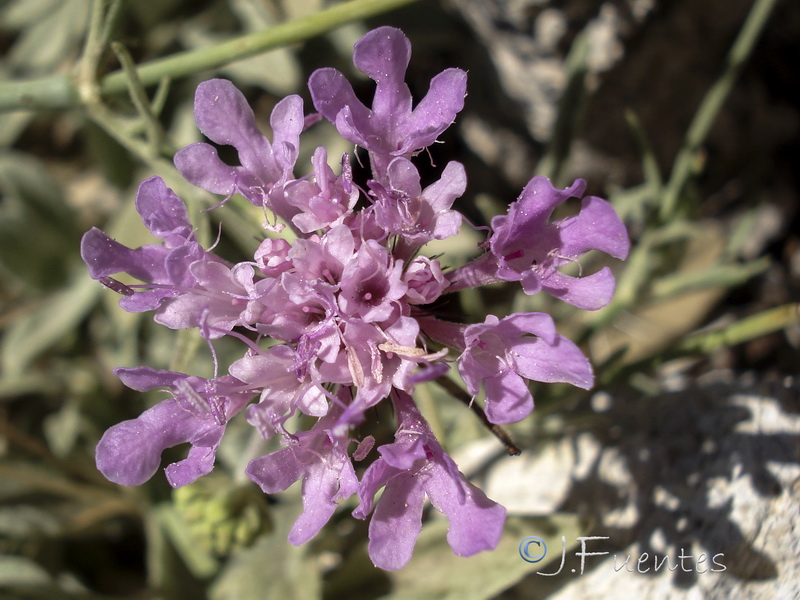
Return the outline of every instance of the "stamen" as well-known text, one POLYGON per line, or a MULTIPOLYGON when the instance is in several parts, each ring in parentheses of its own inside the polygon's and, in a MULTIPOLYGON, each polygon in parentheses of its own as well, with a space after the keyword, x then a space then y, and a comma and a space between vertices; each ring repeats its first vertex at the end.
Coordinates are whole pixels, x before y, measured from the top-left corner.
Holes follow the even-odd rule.
POLYGON ((174 384, 180 394, 175 396, 175 400, 187 411, 200 418, 208 418, 211 414, 211 408, 207 400, 196 391, 186 379, 180 379, 174 384))
POLYGON ((111 277, 104 276, 97 279, 100 283, 109 289, 125 296, 131 296, 135 293, 134 289, 111 277))
POLYGON ((356 461, 360 461, 364 459, 369 453, 375 445, 375 439, 373 436, 369 435, 359 442, 357 447, 353 454, 353 459, 356 461))

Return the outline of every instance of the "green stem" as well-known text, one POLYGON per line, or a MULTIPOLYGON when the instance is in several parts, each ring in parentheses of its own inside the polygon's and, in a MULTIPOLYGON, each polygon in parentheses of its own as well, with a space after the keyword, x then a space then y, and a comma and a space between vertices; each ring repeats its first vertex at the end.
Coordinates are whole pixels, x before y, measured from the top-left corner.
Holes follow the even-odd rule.
POLYGON ((800 322, 800 304, 793 303, 776 307, 737 321, 723 328, 697 333, 685 339, 677 348, 677 352, 698 352, 708 354, 719 348, 732 346, 762 337, 768 334, 785 329, 800 322))
POLYGON ((111 47, 127 76, 129 94, 132 101, 143 121, 147 140, 153 155, 157 155, 164 137, 163 130, 153 110, 149 99, 136 71, 135 63, 125 47, 120 42, 112 42, 111 47))
POLYGON ((671 219, 678 205, 678 199, 691 173, 697 152, 705 140, 720 110, 752 51, 777 0, 755 0, 746 20, 726 59, 726 66, 722 74, 706 94, 687 131, 683 145, 675 160, 670 178, 665 188, 662 200, 660 214, 663 221, 671 219))
MULTIPOLYGON (((412 3, 419 0, 351 0, 298 19, 277 25, 267 30, 247 35, 213 46, 180 53, 143 64, 137 69, 139 79, 145 87, 156 84, 166 77, 172 79, 215 68, 276 48, 307 40, 349 22, 365 19, 412 3)), ((12 82, 0 86, 0 111, 27 109, 60 109, 76 107, 80 104, 75 82, 70 76, 60 75, 37 80, 12 82)), ((104 77, 99 83, 102 96, 124 92, 127 87, 127 75, 120 69, 104 77)))

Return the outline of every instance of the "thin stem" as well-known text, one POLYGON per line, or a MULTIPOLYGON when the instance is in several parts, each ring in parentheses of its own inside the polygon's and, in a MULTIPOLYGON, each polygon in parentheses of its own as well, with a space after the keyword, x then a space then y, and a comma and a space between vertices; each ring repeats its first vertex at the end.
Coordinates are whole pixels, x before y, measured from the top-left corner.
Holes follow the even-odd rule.
POLYGON ((157 155, 164 137, 164 132, 155 114, 144 87, 138 77, 134 61, 124 46, 118 42, 114 42, 110 45, 127 75, 129 94, 133 103, 144 122, 146 137, 153 155, 157 155))
POLYGON ((86 38, 79 64, 77 82, 79 96, 84 104, 89 104, 95 100, 99 91, 96 79, 97 68, 104 49, 103 39, 104 17, 107 0, 93 0, 90 20, 86 38))
POLYGON ((785 329, 800 322, 800 304, 792 303, 767 310, 735 322, 721 329, 700 332, 690 336, 677 346, 677 352, 695 352, 710 353, 719 348, 732 346, 762 337, 768 334, 785 329))
POLYGON ((471 409, 478 417, 484 425, 505 447, 507 453, 511 456, 516 456, 521 454, 521 450, 513 441, 508 433, 500 426, 490 422, 483 409, 478 404, 474 402, 472 396, 450 379, 446 377, 439 377, 433 381, 471 409))
MULTIPOLYGON (((137 69, 139 78, 144 86, 156 85, 165 77, 172 79, 219 67, 276 48, 307 40, 347 23, 371 17, 412 3, 419 0, 350 0, 313 14, 275 26, 267 30, 247 35, 213 46, 180 53, 143 64, 137 69)), ((81 104, 74 81, 68 76, 62 75, 39 80, 13 82, 0 86, 0 111, 24 109, 61 109, 75 107, 81 104)), ((121 70, 105 76, 100 82, 101 95, 109 95, 124 92, 127 86, 127 75, 121 70)))
POLYGON ((660 215, 663 221, 671 219, 678 205, 678 199, 691 173, 698 149, 705 140, 728 95, 744 67, 774 7, 776 0, 755 0, 750 12, 736 40, 730 50, 726 60, 726 66, 722 74, 706 94, 687 131, 683 145, 675 160, 670 178, 665 188, 661 205, 660 215))

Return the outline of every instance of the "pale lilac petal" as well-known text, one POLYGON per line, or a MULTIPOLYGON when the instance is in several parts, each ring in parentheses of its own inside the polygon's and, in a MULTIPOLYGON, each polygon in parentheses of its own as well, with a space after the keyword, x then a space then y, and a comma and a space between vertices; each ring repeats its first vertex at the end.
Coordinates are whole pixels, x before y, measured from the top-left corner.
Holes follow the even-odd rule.
POLYGON ((597 310, 607 305, 612 299, 615 288, 615 278, 609 267, 604 267, 593 274, 581 277, 571 277, 559 272, 554 273, 542 282, 542 286, 549 294, 584 310, 597 310))
POLYGON ((589 389, 593 386, 594 380, 591 364, 579 348, 571 341, 558 335, 553 344, 549 344, 540 339, 533 339, 514 345, 513 350, 515 371, 521 376, 531 380, 549 383, 567 383, 583 389, 589 389))
POLYGON ((118 368, 114 370, 114 374, 120 379, 123 384, 132 389, 138 391, 143 392, 158 388, 173 386, 177 380, 189 377, 182 373, 164 370, 159 370, 144 366, 130 368, 118 368))
POLYGON ((354 46, 353 63, 362 72, 378 83, 379 87, 384 89, 385 98, 376 98, 376 102, 373 106, 373 110, 378 106, 387 110, 376 111, 386 115, 394 108, 405 110, 410 109, 411 96, 396 98, 404 83, 404 78, 411 56, 411 46, 407 37, 399 30, 392 27, 384 26, 372 30, 363 36, 354 46))
MULTIPOLYGON (((528 313, 515 313, 506 317, 500 321, 495 323, 497 329, 505 336, 509 337, 509 343, 514 343, 513 336, 524 336, 528 334, 534 335, 542 339, 549 344, 553 344, 557 341, 557 336, 555 324, 551 316, 545 313, 535 312, 528 313)), ((492 323, 487 318, 487 324, 492 323)), ((472 330, 468 330, 468 336, 472 330)), ((477 325, 475 331, 479 330, 477 325)))
MULTIPOLYGON (((425 189, 424 195, 427 201, 434 213, 440 213, 444 211, 449 211, 455 200, 463 195, 466 189, 467 183, 466 171, 464 167, 461 163, 454 161, 450 161, 445 167, 439 179, 425 189)), ((460 225, 460 214, 456 211, 451 211, 457 218, 460 225)))
POLYGON ((137 210, 141 217, 144 224, 154 236, 165 240, 168 247, 179 246, 191 238, 193 230, 185 205, 172 190, 168 188, 160 177, 153 177, 142 182, 138 189, 135 202, 137 210))
POLYGON ((398 157, 389 164, 387 171, 389 180, 393 189, 400 190, 412 198, 419 197, 422 193, 422 188, 420 184, 420 176, 416 168, 411 161, 405 158, 398 157))
POLYGON ((340 110, 333 122, 341 136, 345 139, 352 142, 357 146, 368 149, 372 151, 381 151, 386 142, 383 136, 379 130, 377 132, 372 120, 373 116, 372 111, 367 111, 366 115, 361 115, 359 110, 354 110, 354 105, 348 105, 340 110))
POLYGON ((237 150, 242 163, 247 169, 260 170, 264 165, 272 162, 272 150, 266 139, 257 126, 253 112, 243 94, 229 81, 221 79, 213 79, 200 83, 196 89, 194 114, 197 125, 201 132, 217 144, 234 146, 237 150))
POLYGON ((137 249, 131 249, 117 242, 97 228, 92 228, 83 235, 81 242, 81 256, 89 269, 90 275, 94 279, 118 273, 125 272, 140 280, 148 282, 166 282, 164 261, 170 250, 158 245, 147 245, 137 249))
POLYGON ((191 484, 199 478, 208 474, 214 469, 216 453, 224 431, 224 427, 218 427, 211 435, 205 436, 200 445, 195 439, 194 444, 190 449, 187 458, 167 466, 165 470, 165 474, 170 485, 175 488, 191 484))
POLYGON ((470 556, 482 551, 494 549, 500 541, 506 516, 506 509, 489 499, 480 489, 470 483, 462 476, 456 481, 443 466, 434 463, 430 478, 436 480, 436 485, 428 485, 427 492, 433 505, 448 517, 449 523, 447 539, 454 553, 460 556, 470 556))
POLYGON ((370 558, 377 567, 391 571, 400 569, 406 565, 411 558, 416 541, 422 529, 422 516, 425 492, 412 475, 397 475, 388 483, 371 519, 369 527, 369 539, 368 550, 370 558))
POLYGON ((309 467, 306 473, 302 488, 303 511, 294 524, 288 536, 288 541, 295 545, 300 545, 312 539, 329 520, 337 508, 337 503, 333 500, 337 495, 339 484, 339 472, 343 464, 329 459, 328 461, 318 461, 309 467))
POLYGON ((555 188, 547 178, 542 176, 537 176, 530 180, 521 193, 519 198, 509 206, 508 214, 492 219, 492 227, 495 232, 493 244, 509 248, 516 243, 525 242, 525 238, 530 238, 531 233, 544 226, 555 208, 573 197, 580 198, 585 190, 586 182, 581 179, 576 179, 569 188, 563 189, 555 188))
POLYGON ((582 255, 591 250, 599 250, 621 260, 626 258, 630 248, 630 243, 626 229, 617 214, 609 203, 599 198, 591 196, 583 199, 580 213, 561 222, 559 227, 562 244, 562 255, 571 257, 582 255))
POLYGON ((367 468, 362 477, 358 490, 359 500, 359 504, 353 511, 353 516, 359 519, 364 519, 372 512, 376 494, 393 477, 401 472, 391 466, 384 460, 376 460, 367 468))
POLYGON ((486 414, 490 422, 497 424, 505 424, 517 422, 525 418, 532 412, 534 405, 532 396, 527 386, 521 377, 512 372, 507 372, 487 378, 483 381, 486 393, 486 414))
POLYGON ((303 462, 299 460, 297 454, 298 450, 290 446, 262 457, 251 460, 246 469, 246 473, 265 493, 272 494, 284 491, 302 476, 305 468, 303 462))
POLYGON ((338 115, 345 107, 349 108, 355 120, 361 123, 367 122, 370 112, 357 98, 351 84, 343 74, 334 68, 321 68, 311 74, 308 84, 309 89, 315 109, 331 122, 335 123, 338 115))
POLYGON ((143 412, 138 418, 121 422, 105 432, 96 449, 97 468, 112 482, 129 486, 141 485, 153 476, 159 467, 163 451, 170 447, 186 442, 196 435, 198 428, 217 426, 212 422, 205 423, 190 413, 180 408, 172 399, 162 402, 143 412))
POLYGON ((439 135, 453 123, 457 114, 463 109, 466 92, 467 73, 460 69, 450 68, 437 75, 432 79, 428 93, 412 111, 408 124, 409 136, 404 149, 410 150, 429 146, 435 142, 439 135))
POLYGON ((186 181, 196 186, 216 194, 229 194, 233 192, 235 186, 238 170, 237 168, 226 164, 219 158, 217 149, 206 143, 198 142, 187 146, 179 150, 174 157, 174 163, 176 167, 186 181))
POLYGON ((384 462, 391 467, 402 471, 411 469, 416 461, 422 459, 426 459, 426 454, 423 442, 419 438, 408 444, 387 444, 379 447, 378 451, 384 462))
POLYGON ((271 113, 270 122, 273 133, 272 149, 276 163, 284 172, 291 171, 297 159, 300 143, 299 139, 304 127, 303 104, 302 97, 295 95, 291 95, 278 102, 271 113))

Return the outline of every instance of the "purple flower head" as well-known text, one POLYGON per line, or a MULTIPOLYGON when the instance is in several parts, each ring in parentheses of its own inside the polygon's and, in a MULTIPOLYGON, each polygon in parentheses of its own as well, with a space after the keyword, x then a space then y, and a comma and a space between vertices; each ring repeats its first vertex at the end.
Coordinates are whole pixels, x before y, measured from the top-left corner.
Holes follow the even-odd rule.
POLYGON ((367 468, 358 490, 360 504, 353 513, 356 518, 365 519, 373 509, 374 498, 380 487, 384 489, 369 525, 369 554, 375 566, 387 570, 397 570, 406 565, 411 557, 416 540, 422 528, 422 515, 425 496, 429 498, 434 507, 447 516, 450 524, 447 536, 448 543, 457 555, 468 556, 494 548, 499 541, 505 518, 505 509, 486 497, 481 490, 469 483, 441 447, 417 409, 411 397, 398 391, 393 397, 398 427, 394 443, 379 447, 380 457, 367 468))
POLYGON ((520 421, 533 410, 533 398, 524 379, 550 383, 565 382, 587 390, 593 385, 593 375, 589 361, 572 342, 557 334, 552 318, 544 313, 516 313, 501 319, 491 315, 487 316, 484 323, 467 326, 463 331, 463 342, 465 349, 459 359, 459 370, 471 394, 478 395, 482 384, 486 393, 486 415, 492 423, 502 424, 520 421))
POLYGON ((187 458, 168 466, 165 471, 170 485, 178 487, 191 483, 198 478, 211 472, 214 465, 215 455, 228 420, 245 406, 253 394, 237 379, 227 376, 210 380, 173 372, 140 367, 129 369, 119 368, 115 372, 128 387, 140 391, 163 387, 170 391, 172 397, 143 412, 138 418, 122 422, 107 430, 98 444, 96 451, 97 467, 107 479, 116 483, 132 486, 141 485, 154 475, 160 464, 162 451, 170 447, 187 442, 192 445, 187 458))
MULTIPOLYGON (((308 431, 302 431, 292 436, 285 447, 268 455, 250 461, 245 473, 267 494, 282 492, 299 479, 303 477, 302 494, 304 510, 295 523, 289 535, 290 544, 300 545, 312 539, 328 521, 337 507, 337 500, 343 500, 353 495, 358 490, 358 480, 347 452, 350 440, 332 429, 341 414, 341 408, 335 404, 327 415, 322 418, 308 431)), ((346 398, 346 394, 340 394, 340 400, 346 398)))
POLYGON ((376 179, 381 180, 391 159, 398 156, 409 158, 435 142, 438 137, 454 120, 457 113, 463 108, 466 91, 466 73, 458 68, 447 69, 433 78, 427 95, 412 109, 412 97, 404 80, 411 54, 410 42, 400 30, 389 27, 381 27, 367 33, 355 44, 353 61, 356 67, 377 83, 371 110, 358 100, 351 85, 340 71, 330 68, 319 69, 312 74, 308 83, 315 108, 327 119, 334 124, 345 139, 369 150, 376 179))
POLYGON ((614 276, 607 267, 586 277, 571 277, 559 272, 558 267, 573 262, 590 250, 599 250, 621 260, 627 256, 630 244, 625 227, 611 206, 604 200, 591 196, 583 198, 580 212, 575 216, 549 223, 549 219, 555 207, 572 197, 582 197, 586 185, 583 180, 576 180, 571 187, 564 190, 556 189, 546 177, 537 176, 532 179, 524 189, 518 200, 511 204, 507 215, 496 216, 492 220, 493 233, 489 241, 491 254, 497 259, 497 276, 506 281, 520 281, 526 294, 532 294, 542 290, 580 308, 591 310, 602 308, 610 301, 614 290, 614 276))
POLYGON ((123 295, 120 304, 128 311, 155 310, 154 321, 171 329, 198 328, 210 347, 216 375, 218 339, 225 336, 223 358, 230 374, 210 379, 142 367, 116 370, 124 384, 141 392, 162 387, 169 397, 138 416, 108 429, 97 446, 97 466, 109 480, 126 485, 141 485, 158 470, 165 448, 189 443, 187 457, 165 468, 170 485, 182 486, 211 471, 228 421, 237 414, 264 439, 276 437, 283 447, 250 461, 245 473, 267 493, 277 493, 302 480, 302 509, 288 536, 293 545, 308 542, 329 520, 340 502, 357 493, 361 502, 352 515, 369 522, 369 556, 378 567, 395 571, 408 563, 420 531, 426 498, 449 519, 448 542, 456 554, 466 556, 497 547, 506 511, 469 483, 440 445, 411 398, 417 386, 446 376, 456 352, 459 372, 470 395, 485 394, 486 415, 494 425, 519 421, 534 409, 528 382, 567 382, 585 389, 593 384, 591 365, 575 344, 557 334, 552 318, 542 313, 519 313, 474 324, 451 323, 435 317, 446 307, 441 295, 481 284, 518 280, 528 295, 543 290, 580 308, 597 309, 609 302, 615 282, 608 268, 584 277, 569 277, 559 270, 595 249, 623 259, 630 245, 622 223, 605 200, 587 196, 578 215, 550 222, 555 208, 570 197, 583 195, 585 184, 580 180, 567 190, 557 190, 543 177, 535 177, 503 216, 494 217, 483 256, 449 271, 452 260, 423 256, 423 245, 457 235, 464 217, 452 206, 466 191, 467 176, 461 163, 450 162, 425 186, 413 160, 451 124, 465 102, 466 73, 453 67, 434 77, 426 96, 415 105, 404 79, 411 55, 409 40, 399 30, 383 26, 365 35, 355 46, 354 65, 377 83, 371 107, 362 104, 344 75, 334 69, 318 69, 308 83, 317 114, 304 118, 300 96, 285 97, 271 112, 272 140, 260 133, 253 112, 233 83, 218 78, 199 85, 195 99, 195 121, 211 143, 190 144, 176 155, 175 164, 188 182, 220 195, 241 194, 268 216, 265 228, 279 234, 278 218, 290 224, 292 235, 263 238, 252 255, 228 262, 198 244, 184 204, 158 177, 146 180, 137 191, 136 206, 147 229, 162 242, 129 249, 96 228, 84 234, 80 249, 92 277, 123 295), (343 155, 340 169, 328 165, 328 149, 315 148, 311 174, 297 178, 293 174, 303 127, 323 117, 331 121, 343 137, 369 151, 371 174, 352 169, 348 153, 343 155), (393 443, 378 445, 366 429, 383 412, 377 405, 390 399, 398 425, 393 443), (226 165, 218 155, 218 145, 232 146, 238 153, 239 166, 226 165), (123 272, 143 283, 125 284, 112 277, 123 272), (364 461, 362 481, 357 477, 351 460, 364 461), (228 353, 238 342, 242 351, 234 357, 228 353))
POLYGON ((190 263, 189 272, 193 279, 193 286, 165 300, 159 307, 154 317, 156 322, 172 329, 179 329, 199 327, 206 338, 215 340, 237 326, 247 326, 263 318, 265 298, 275 285, 274 279, 256 279, 254 267, 249 263, 240 263, 231 267, 220 262, 208 260, 200 260, 190 263))
POLYGON ((270 120, 274 137, 271 144, 260 131, 252 110, 241 92, 229 80, 213 79, 201 83, 196 90, 194 113, 197 126, 204 135, 217 144, 233 146, 237 150, 241 166, 230 166, 222 162, 215 147, 205 143, 194 143, 180 150, 174 157, 175 165, 188 182, 214 193, 228 196, 238 192, 256 206, 268 206, 277 214, 288 219, 297 213, 297 209, 287 204, 283 197, 282 186, 291 176, 298 155, 300 134, 304 128, 303 101, 298 95, 287 96, 274 107, 270 120))

